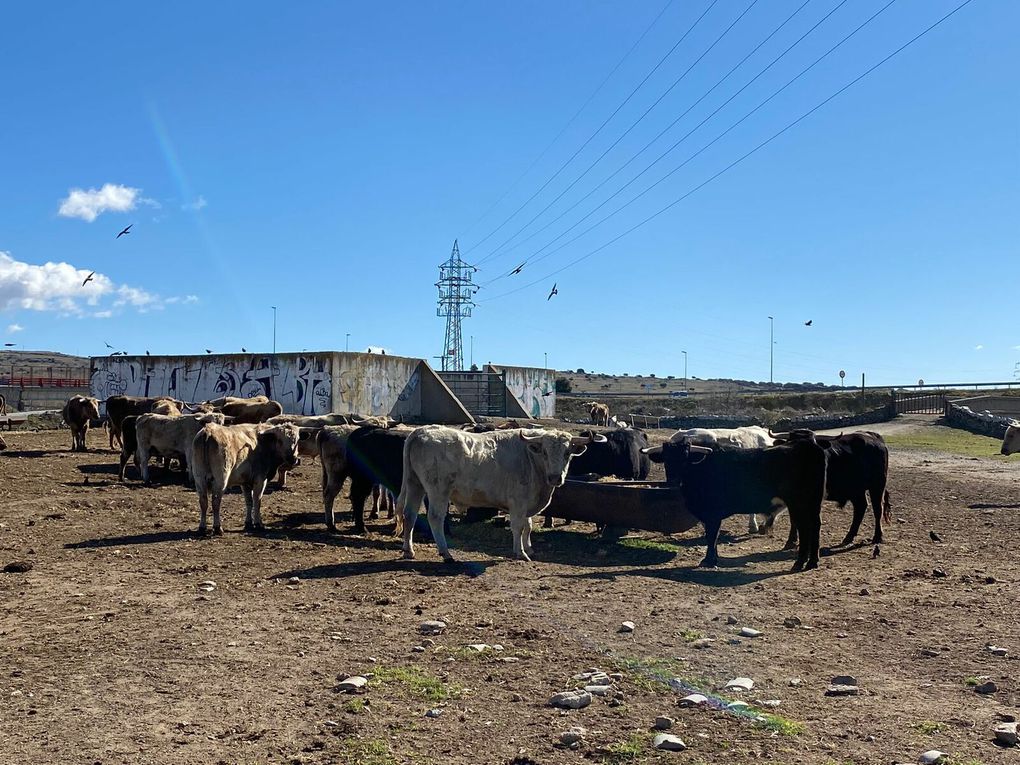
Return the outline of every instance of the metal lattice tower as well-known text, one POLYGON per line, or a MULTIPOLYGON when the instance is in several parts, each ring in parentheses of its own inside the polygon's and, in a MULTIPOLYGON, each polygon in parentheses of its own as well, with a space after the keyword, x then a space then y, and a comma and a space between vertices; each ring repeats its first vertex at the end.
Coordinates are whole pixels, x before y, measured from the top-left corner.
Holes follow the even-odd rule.
POLYGON ((472 300, 477 288, 472 281, 473 274, 477 269, 461 259, 456 239, 449 260, 440 265, 440 279, 436 284, 439 291, 437 316, 447 318, 444 348, 441 363, 442 371, 463 371, 463 348, 461 326, 461 318, 470 317, 474 304, 472 300))

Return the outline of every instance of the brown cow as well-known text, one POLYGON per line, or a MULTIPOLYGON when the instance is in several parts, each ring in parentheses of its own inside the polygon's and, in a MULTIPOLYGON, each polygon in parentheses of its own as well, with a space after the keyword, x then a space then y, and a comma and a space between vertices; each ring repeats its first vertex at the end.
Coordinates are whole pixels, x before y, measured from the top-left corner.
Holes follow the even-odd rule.
POLYGON ((336 530, 333 508, 335 500, 340 493, 349 474, 346 459, 346 440, 360 426, 350 425, 342 426, 328 426, 321 429, 317 436, 317 440, 322 471, 322 490, 325 524, 330 531, 336 530))
POLYGON ((610 411, 608 405, 593 401, 585 404, 588 409, 591 423, 597 426, 603 427, 607 427, 609 423, 610 411))
MULTIPOLYGON (((106 412, 108 420, 110 449, 114 449, 115 438, 122 447, 123 443, 121 432, 121 423, 126 416, 133 415, 138 415, 152 412, 155 405, 162 401, 172 401, 177 408, 178 402, 168 396, 150 397, 143 397, 116 395, 106 399, 106 412)), ((181 413, 178 408, 177 414, 181 413)))
POLYGON ((238 424, 254 424, 263 423, 273 417, 281 415, 283 411, 282 405, 278 402, 270 400, 263 396, 259 396, 250 399, 227 397, 206 402, 225 415, 234 418, 234 422, 238 424))
POLYGON ((2 394, 0 394, 0 416, 4 416, 8 414, 7 404, 6 401, 6 397, 2 394))
MULTIPOLYGON (((298 448, 299 457, 306 457, 313 459, 319 456, 319 450, 317 438, 318 433, 321 428, 305 427, 299 427, 300 434, 298 448)), ((279 480, 279 484, 281 488, 286 488, 287 476, 288 472, 293 469, 296 465, 283 464, 280 468, 277 476, 279 480)))
POLYGON ((268 480, 283 465, 296 463, 300 432, 294 425, 269 426, 253 424, 226 426, 207 424, 198 432, 193 445, 192 474, 199 497, 200 513, 199 535, 207 534, 207 515, 210 493, 212 497, 213 534, 222 535, 220 508, 223 494, 230 486, 241 486, 246 501, 245 531, 262 531, 261 500, 268 480))
POLYGON ((62 418, 72 432, 72 451, 86 451, 86 437, 91 421, 99 418, 98 399, 89 397, 77 395, 71 397, 65 404, 62 410, 62 418))

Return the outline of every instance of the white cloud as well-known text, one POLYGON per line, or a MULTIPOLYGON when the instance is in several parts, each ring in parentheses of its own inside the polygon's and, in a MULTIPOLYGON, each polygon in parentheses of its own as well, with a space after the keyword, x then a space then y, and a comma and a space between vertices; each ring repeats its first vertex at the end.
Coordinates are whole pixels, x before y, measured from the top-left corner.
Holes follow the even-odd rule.
POLYGON ((199 299, 196 295, 190 294, 185 296, 175 296, 167 299, 163 302, 168 305, 177 303, 192 304, 199 302, 199 299))
POLYGON ((198 211, 207 206, 207 200, 200 194, 193 202, 189 202, 182 204, 181 209, 185 211, 198 211))
POLYGON ((979 344, 975 346, 974 350, 979 351, 983 349, 985 347, 981 344, 979 344))
POLYGON ((114 184, 106 183, 101 188, 85 190, 78 188, 71 189, 66 198, 61 201, 58 213, 61 217, 79 218, 91 223, 103 212, 124 212, 132 210, 141 202, 159 207, 158 202, 145 198, 139 198, 140 189, 114 184))
POLYGON ((7 333, 12 334, 23 331, 25 329, 21 324, 13 323, 7 326, 7 333))
MULTIPOLYGON (((162 309, 167 302, 181 302, 181 298, 166 300, 158 295, 136 287, 116 284, 107 276, 96 272, 86 284, 90 271, 63 262, 38 265, 15 260, 9 253, 0 251, 0 310, 52 311, 61 315, 107 317, 114 313, 109 309, 130 307, 142 312, 162 309), (101 305, 112 297, 112 305, 101 305)), ((7 332, 20 331, 20 325, 12 324, 7 332)), ((187 303, 192 295, 182 300, 187 303)))

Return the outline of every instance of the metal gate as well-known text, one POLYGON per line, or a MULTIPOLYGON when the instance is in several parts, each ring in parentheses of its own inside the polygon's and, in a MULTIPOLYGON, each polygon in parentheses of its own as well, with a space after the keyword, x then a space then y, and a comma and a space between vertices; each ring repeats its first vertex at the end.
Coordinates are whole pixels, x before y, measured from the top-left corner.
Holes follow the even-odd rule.
POLYGON ((464 406, 473 416, 494 417, 505 417, 507 413, 507 391, 505 373, 463 371, 465 372, 438 372, 439 376, 464 406))
POLYGON ((902 393, 894 391, 893 394, 896 414, 944 414, 946 406, 946 394, 942 392, 918 392, 902 393))

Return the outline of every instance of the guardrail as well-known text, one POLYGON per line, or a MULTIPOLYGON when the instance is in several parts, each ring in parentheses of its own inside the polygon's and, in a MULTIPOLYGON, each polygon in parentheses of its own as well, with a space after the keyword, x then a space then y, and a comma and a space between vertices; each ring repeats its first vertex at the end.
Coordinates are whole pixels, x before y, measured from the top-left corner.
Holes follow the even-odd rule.
POLYGON ((37 387, 44 388, 48 387, 65 388, 85 388, 89 387, 89 380, 84 378, 33 377, 23 376, 19 377, 0 377, 0 386, 15 387, 37 387))

